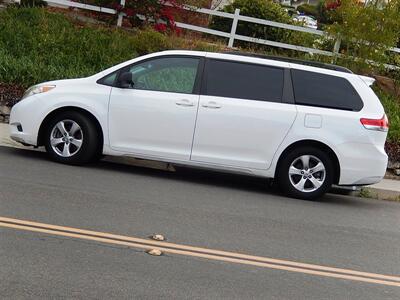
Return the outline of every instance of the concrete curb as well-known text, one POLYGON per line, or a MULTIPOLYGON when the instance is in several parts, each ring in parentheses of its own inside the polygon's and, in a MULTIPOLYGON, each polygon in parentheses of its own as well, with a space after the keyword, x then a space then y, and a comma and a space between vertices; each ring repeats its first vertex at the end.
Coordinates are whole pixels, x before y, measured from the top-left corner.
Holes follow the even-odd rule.
MULTIPOLYGON (((363 188, 355 191, 349 188, 334 187, 331 192, 338 194, 344 194, 368 198, 372 198, 384 200, 396 201, 400 201, 400 181, 388 179, 384 179, 383 181, 377 184, 363 188)), ((108 162, 129 165, 129 166, 142 167, 174 172, 176 171, 172 164, 161 162, 137 159, 124 156, 125 157, 116 157, 106 156, 101 160, 108 162)), ((21 149, 32 150, 34 149, 31 147, 25 147, 13 141, 9 137, 9 131, 8 124, 0 123, 0 146, 12 147, 21 149)), ((44 151, 41 147, 35 151, 44 151)))
POLYGON ((384 200, 400 202, 400 190, 399 192, 400 181, 395 180, 397 181, 393 184, 397 184, 397 189, 390 186, 387 186, 389 182, 388 180, 384 180, 384 181, 372 186, 363 187, 359 193, 358 191, 358 196, 367 198, 371 198, 384 200))

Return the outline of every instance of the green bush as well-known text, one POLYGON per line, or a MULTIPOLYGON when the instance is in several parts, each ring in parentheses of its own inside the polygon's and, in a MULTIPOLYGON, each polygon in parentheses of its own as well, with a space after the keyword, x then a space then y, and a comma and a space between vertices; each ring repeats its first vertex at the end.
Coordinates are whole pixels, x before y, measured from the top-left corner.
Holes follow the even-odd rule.
POLYGON ((327 8, 327 4, 332 2, 333 1, 326 0, 322 0, 317 4, 316 9, 318 13, 317 15, 317 19, 323 30, 324 25, 327 25, 332 24, 336 22, 341 22, 341 18, 340 16, 335 9, 329 9, 327 8))
POLYGON ((389 48, 396 46, 400 33, 400 0, 392 0, 383 5, 380 0, 373 0, 362 6, 358 5, 358 0, 342 0, 340 6, 336 9, 336 13, 340 20, 327 27, 328 34, 341 37, 343 44, 341 48, 343 54, 350 58, 357 58, 361 64, 370 65, 370 61, 383 64, 389 62, 390 58, 387 54, 389 48))
POLYGON ((400 99, 398 99, 394 96, 384 92, 381 90, 376 88, 375 90, 385 109, 385 111, 388 116, 390 124, 390 128, 388 136, 388 141, 400 143, 400 99))
MULTIPOLYGON (((234 0, 233 3, 224 7, 223 12, 234 13, 236 9, 240 9, 242 15, 289 24, 293 23, 291 18, 285 10, 278 4, 270 0, 234 0)), ((257 38, 261 38, 276 41, 287 41, 290 36, 290 32, 287 30, 246 22, 239 22, 237 29, 238 34, 257 38)), ((232 19, 217 17, 213 17, 211 24, 212 29, 218 30, 226 32, 230 32, 232 23, 232 19)))
POLYGON ((134 48, 139 55, 143 55, 149 53, 170 49, 171 47, 170 43, 168 39, 164 34, 160 33, 149 28, 141 31, 138 31, 132 39, 134 48))

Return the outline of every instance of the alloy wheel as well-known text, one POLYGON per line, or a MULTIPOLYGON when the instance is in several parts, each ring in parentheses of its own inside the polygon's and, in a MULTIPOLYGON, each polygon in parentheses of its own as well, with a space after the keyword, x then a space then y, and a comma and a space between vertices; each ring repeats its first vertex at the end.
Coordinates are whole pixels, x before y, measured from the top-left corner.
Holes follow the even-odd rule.
POLYGON ((291 164, 288 172, 289 178, 291 183, 295 189, 301 192, 311 193, 319 189, 324 183, 326 176, 326 169, 322 161, 316 157, 311 155, 302 155, 294 160, 291 164))
POLYGON ((58 155, 65 158, 71 157, 75 155, 81 149, 83 141, 83 132, 81 128, 78 123, 72 120, 62 120, 57 123, 53 128, 50 135, 50 144, 54 152, 58 155))

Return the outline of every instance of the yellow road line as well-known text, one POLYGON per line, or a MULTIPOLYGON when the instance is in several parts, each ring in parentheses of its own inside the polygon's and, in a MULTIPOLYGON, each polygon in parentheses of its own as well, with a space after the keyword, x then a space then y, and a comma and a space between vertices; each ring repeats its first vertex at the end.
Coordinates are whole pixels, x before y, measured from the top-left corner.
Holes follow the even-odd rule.
POLYGON ((400 287, 400 277, 358 271, 317 265, 264 257, 248 255, 244 254, 176 244, 125 236, 61 226, 47 224, 15 219, 0 217, 0 226, 9 228, 75 238, 125 246, 148 250, 156 248, 166 253, 196 257, 227 262, 236 263, 274 269, 300 273, 342 279, 378 284, 400 287))

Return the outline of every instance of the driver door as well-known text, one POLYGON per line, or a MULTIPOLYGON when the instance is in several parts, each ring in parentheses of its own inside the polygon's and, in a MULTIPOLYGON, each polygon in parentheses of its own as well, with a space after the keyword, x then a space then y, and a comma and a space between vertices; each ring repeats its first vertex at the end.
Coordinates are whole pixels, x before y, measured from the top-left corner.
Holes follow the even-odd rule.
POLYGON ((120 73, 132 73, 132 85, 127 88, 114 87, 111 92, 109 110, 109 130, 110 144, 112 149, 147 157, 164 158, 188 161, 190 157, 197 111, 199 103, 199 91, 202 60, 200 57, 184 56, 164 56, 150 59, 125 68, 120 73))

